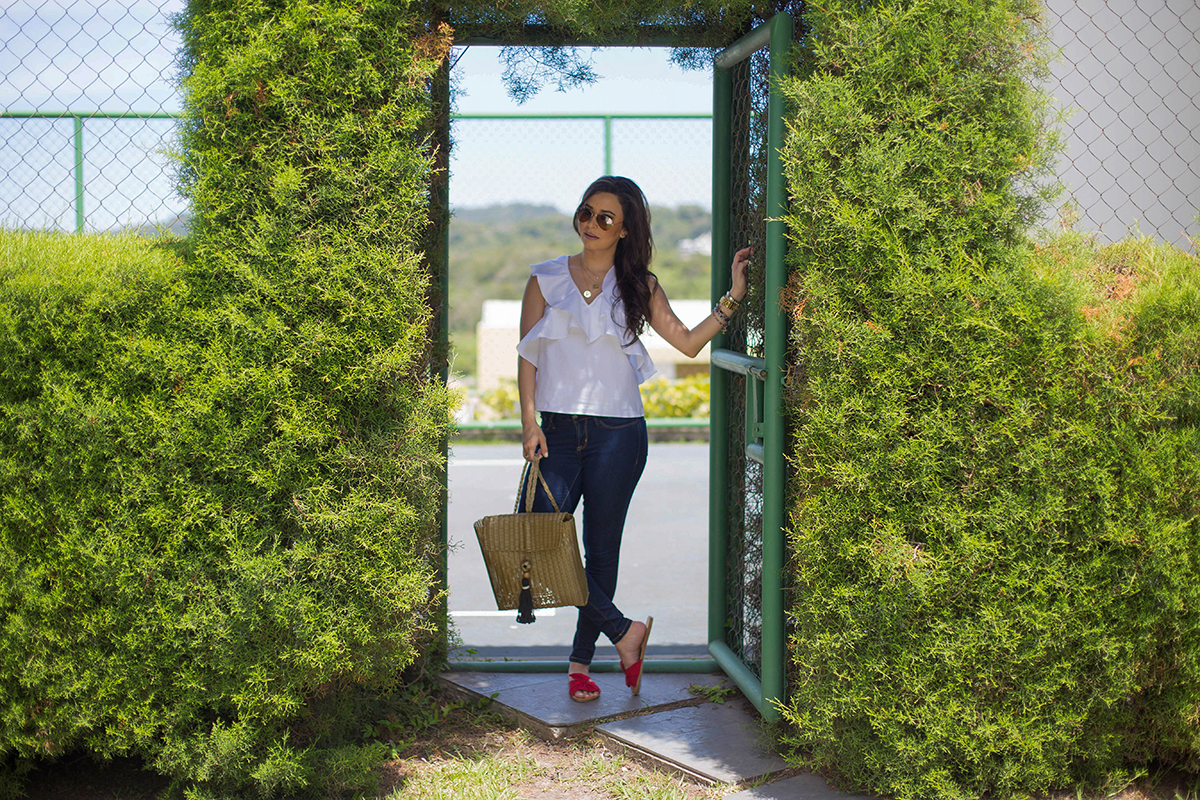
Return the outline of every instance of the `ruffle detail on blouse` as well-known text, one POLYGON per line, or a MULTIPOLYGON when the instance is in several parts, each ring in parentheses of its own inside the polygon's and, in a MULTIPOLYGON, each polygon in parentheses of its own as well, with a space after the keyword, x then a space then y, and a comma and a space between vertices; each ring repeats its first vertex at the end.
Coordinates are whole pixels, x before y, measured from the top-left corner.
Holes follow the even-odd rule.
POLYGON ((626 346, 625 318, 623 305, 615 302, 616 277, 614 269, 606 273, 599 296, 589 305, 570 276, 567 256, 561 256, 551 260, 532 265, 531 273, 538 278, 538 284, 547 305, 544 315, 518 344, 517 349, 520 356, 538 367, 542 341, 558 340, 568 338, 570 328, 582 329, 588 345, 605 336, 611 336, 628 357, 640 384, 656 373, 656 369, 640 338, 626 346))

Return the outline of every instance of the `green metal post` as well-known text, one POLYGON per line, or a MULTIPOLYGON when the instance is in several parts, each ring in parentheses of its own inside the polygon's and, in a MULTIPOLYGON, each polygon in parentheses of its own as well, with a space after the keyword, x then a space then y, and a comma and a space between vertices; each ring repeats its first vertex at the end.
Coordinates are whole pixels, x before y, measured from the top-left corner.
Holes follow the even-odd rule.
POLYGON ((604 116, 604 175, 612 175, 612 115, 604 116))
POLYGON ((793 21, 789 16, 780 14, 771 19, 768 131, 766 254, 766 304, 764 326, 764 353, 767 371, 765 394, 762 615, 763 625, 761 662, 762 686, 765 703, 760 710, 766 720, 778 719, 778 709, 771 700, 782 702, 785 696, 785 619, 783 576, 785 567, 784 506, 786 479, 784 451, 785 441, 782 394, 786 363, 786 318, 780 306, 780 296, 786 280, 784 259, 786 227, 783 218, 787 210, 781 150, 784 140, 782 80, 786 75, 786 62, 793 40, 793 21))
POLYGON ((83 120, 81 116, 73 116, 74 130, 75 172, 75 195, 76 233, 83 233, 85 224, 84 207, 84 175, 83 120))
MULTIPOLYGON (((710 369, 710 438, 708 636, 710 653, 715 643, 725 647, 727 605, 726 589, 727 573, 728 463, 729 441, 727 420, 729 376, 724 369, 712 365, 710 369)), ((727 270, 730 246, 730 169, 732 81, 731 71, 717 67, 714 71, 713 119, 711 293, 714 305, 727 290, 729 278, 727 270)), ((719 332, 710 343, 710 353, 725 347, 726 335, 719 332)))

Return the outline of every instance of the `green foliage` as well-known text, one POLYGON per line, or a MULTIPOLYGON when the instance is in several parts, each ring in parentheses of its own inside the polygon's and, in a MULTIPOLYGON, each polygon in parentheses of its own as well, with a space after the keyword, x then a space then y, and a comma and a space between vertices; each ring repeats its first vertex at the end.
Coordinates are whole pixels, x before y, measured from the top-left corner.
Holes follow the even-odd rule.
POLYGON ((565 87, 590 82, 590 65, 579 60, 567 47, 579 43, 642 45, 662 44, 668 38, 673 48, 672 59, 686 68, 708 67, 707 55, 715 49, 723 48, 779 11, 788 11, 798 19, 803 8, 800 3, 778 0, 766 3, 689 0, 683 3, 663 3, 658 0, 632 0, 617 8, 584 0, 519 0, 502 4, 458 3, 439 11, 460 37, 484 36, 513 45, 506 54, 505 78, 511 95, 521 102, 549 81, 565 87))
POLYGON ((439 658, 441 599, 431 590, 441 558, 437 521, 451 400, 438 380, 430 338, 432 293, 422 253, 431 155, 424 149, 429 79, 449 42, 403 2, 196 3, 178 20, 186 42, 182 182, 195 214, 187 243, 3 233, 0 281, 0 659, 0 756, 18 772, 25 760, 84 747, 101 756, 138 753, 194 797, 364 792, 384 749, 363 743, 351 696, 362 687, 385 687, 420 657, 439 658))
POLYGON ((552 78, 557 91, 562 92, 581 86, 595 83, 599 79, 589 61, 584 61, 576 48, 559 46, 535 48, 517 46, 501 48, 500 61, 506 65, 501 77, 509 96, 519 104, 525 103, 539 92, 548 78, 552 78))
POLYGON ((1194 769, 1200 764, 1195 712, 1200 700, 1200 437, 1195 410, 1200 391, 1197 273, 1194 257, 1133 242, 1099 255, 1071 236, 1035 252, 1024 236, 1046 194, 1038 185, 1052 152, 1041 96, 1028 88, 1045 67, 1034 2, 836 2, 810 9, 802 76, 785 84, 791 110, 785 155, 792 210, 789 216, 793 369, 787 385, 792 438, 789 535, 794 560, 787 738, 816 765, 837 770, 846 785, 901 798, 1013 797, 1073 784, 1099 785, 1150 759, 1194 769), (1095 291, 1122 274, 1136 275, 1125 295, 1095 291))
MULTIPOLYGON (((662 378, 654 378, 639 386, 646 418, 678 418, 707 417, 709 413, 709 375, 694 375, 673 381, 662 378)), ((520 419, 519 395, 515 380, 502 380, 496 387, 480 394, 480 403, 489 410, 488 419, 520 419)))
POLYGON ((737 689, 733 687, 721 685, 715 686, 692 684, 688 688, 690 693, 699 697, 703 697, 707 702, 721 704, 737 694, 737 689))
POLYGON ((489 410, 487 418, 494 419, 520 419, 520 400, 516 381, 511 379, 501 379, 496 387, 481 393, 480 398, 480 404, 489 410))
POLYGON ((646 417, 651 418, 677 418, 708 417, 710 408, 710 382, 708 374, 698 374, 670 381, 664 378, 653 378, 641 385, 640 389, 646 417))

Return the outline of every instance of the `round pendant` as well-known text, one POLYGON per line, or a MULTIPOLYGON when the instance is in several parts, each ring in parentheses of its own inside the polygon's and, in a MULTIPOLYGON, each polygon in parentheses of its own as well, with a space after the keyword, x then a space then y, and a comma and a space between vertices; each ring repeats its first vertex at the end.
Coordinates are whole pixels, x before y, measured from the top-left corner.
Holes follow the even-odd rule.
POLYGON ((583 292, 583 296, 588 299, 590 299, 592 295, 591 291, 589 290, 584 290, 583 292))

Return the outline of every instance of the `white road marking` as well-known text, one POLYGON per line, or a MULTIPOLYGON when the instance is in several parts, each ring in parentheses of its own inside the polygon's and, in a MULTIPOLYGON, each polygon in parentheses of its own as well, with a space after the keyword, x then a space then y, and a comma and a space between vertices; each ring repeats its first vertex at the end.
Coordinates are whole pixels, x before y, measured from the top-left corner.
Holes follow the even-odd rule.
MULTIPOLYGON (((450 615, 454 617, 510 617, 518 612, 515 610, 495 611, 449 611, 450 615)), ((556 609, 535 609, 535 615, 550 617, 556 616, 556 609)))

